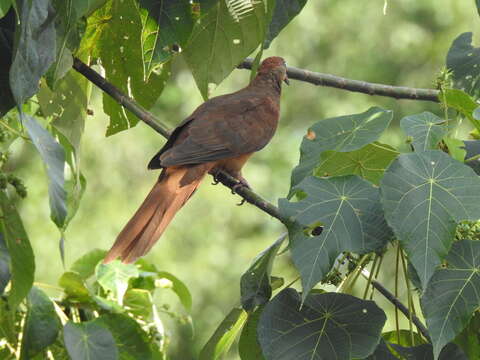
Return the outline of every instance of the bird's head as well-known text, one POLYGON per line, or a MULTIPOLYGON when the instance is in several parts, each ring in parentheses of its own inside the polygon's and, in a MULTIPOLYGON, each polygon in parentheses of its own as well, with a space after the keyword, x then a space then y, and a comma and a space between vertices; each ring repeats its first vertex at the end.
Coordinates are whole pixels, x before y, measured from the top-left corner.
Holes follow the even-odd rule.
POLYGON ((289 80, 287 74, 287 69, 285 61, 283 58, 274 56, 275 57, 269 57, 264 60, 261 64, 258 70, 258 74, 273 74, 277 79, 280 84, 283 80, 288 86, 289 80))

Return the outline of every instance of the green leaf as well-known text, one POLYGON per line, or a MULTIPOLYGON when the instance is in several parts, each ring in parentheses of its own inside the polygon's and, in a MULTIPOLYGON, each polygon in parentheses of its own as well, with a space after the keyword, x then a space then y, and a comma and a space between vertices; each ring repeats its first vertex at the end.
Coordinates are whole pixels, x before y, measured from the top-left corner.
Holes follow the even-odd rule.
POLYGON ((91 296, 89 291, 87 288, 83 278, 78 274, 74 272, 68 271, 61 276, 59 280, 59 285, 63 288, 65 293, 72 301, 87 302, 91 301, 91 296))
POLYGON ((192 303, 192 297, 188 288, 184 283, 172 274, 168 272, 164 271, 157 271, 158 281, 156 283, 160 285, 160 287, 169 288, 175 292, 183 306, 189 311, 191 311, 192 303), (168 281, 162 281, 162 279, 166 280, 168 281))
POLYGON ((448 52, 446 62, 447 68, 453 72, 454 86, 476 97, 480 96, 480 48, 476 48, 472 46, 472 38, 473 34, 469 31, 458 36, 453 42, 448 52))
POLYGON ((12 64, 10 70, 10 85, 14 98, 19 106, 38 91, 38 85, 40 78, 48 69, 55 59, 56 39, 55 28, 54 24, 55 14, 49 0, 36 0, 33 2, 29 0, 18 0, 18 5, 20 20, 20 24, 17 28, 16 39, 12 64))
POLYGON ((75 51, 79 45, 86 26, 86 20, 81 18, 85 9, 82 3, 85 1, 67 0, 53 0, 52 2, 57 14, 56 21, 57 49, 56 47, 56 60, 47 73, 47 82, 52 89, 56 89, 57 82, 72 68, 73 62, 72 51, 75 51))
POLYGON ((438 357, 434 356, 433 349, 431 344, 425 344, 414 347, 407 348, 394 344, 389 344, 403 359, 412 360, 422 359, 423 360, 469 360, 458 346, 452 343, 450 343, 443 349, 438 357))
POLYGON ((434 348, 435 357, 437 357, 443 347, 457 336, 467 325, 474 312, 480 304, 480 241, 463 240, 454 244, 445 260, 447 264, 446 268, 442 268, 435 271, 421 299, 422 310, 425 317, 434 348))
POLYGON ((324 151, 331 150, 342 152, 349 152, 357 150, 377 140, 380 135, 388 126, 393 116, 393 112, 376 107, 372 107, 364 113, 330 118, 320 121, 313 125, 308 131, 302 142, 300 149, 300 160, 298 165, 292 172, 290 196, 292 193, 292 189, 306 177, 313 174, 314 169, 321 167, 328 158, 321 158, 321 155, 324 151))
POLYGON ((270 282, 270 277, 273 264, 276 255, 286 237, 286 234, 281 236, 278 240, 256 257, 251 265, 242 276, 240 282, 241 303, 243 308, 247 311, 252 311, 258 306, 268 302, 272 294, 272 288, 270 282))
POLYGON ((472 97, 461 90, 455 89, 446 89, 441 97, 442 102, 448 107, 456 110, 468 119, 477 130, 480 130, 480 122, 473 117, 473 112, 477 109, 478 105, 472 97))
POLYGON ((406 347, 411 347, 417 345, 427 343, 423 339, 417 332, 413 332, 413 338, 414 342, 412 342, 412 335, 410 331, 405 329, 402 329, 398 331, 391 331, 382 334, 382 338, 387 342, 399 345, 406 347))
POLYGON ((409 256, 409 259, 417 271, 423 288, 425 288, 435 269, 448 252, 454 239, 457 222, 464 220, 477 220, 480 216, 480 178, 467 166, 453 159, 442 151, 433 150, 423 152, 401 155, 392 164, 386 172, 381 184, 382 201, 386 219, 409 256))
POLYGON ((298 15, 306 4, 307 0, 276 0, 273 12, 273 16, 269 26, 265 41, 264 42, 264 48, 268 49, 271 43, 278 35, 283 29, 286 26, 298 15))
POLYGON ((138 317, 149 318, 152 313, 152 296, 148 290, 140 289, 129 289, 125 294, 123 299, 123 303, 124 307, 128 307, 128 311, 138 317))
POLYGON ((23 334, 20 359, 29 359, 48 346, 54 343, 61 328, 60 320, 56 314, 53 303, 45 293, 36 287, 32 287, 27 298, 27 314, 23 330, 23 334))
POLYGON ((455 342, 458 345, 464 350, 466 354, 468 359, 473 359, 480 358, 480 332, 477 330, 480 329, 480 312, 477 311, 472 318, 469 323, 464 329, 461 334, 456 337, 455 342))
POLYGON ((260 345, 257 338, 257 331, 259 319, 261 314, 263 310, 263 307, 260 307, 252 313, 248 315, 247 321, 243 328, 239 341, 238 349, 241 360, 265 360, 260 345))
POLYGON ((123 297, 128 287, 129 279, 134 278, 139 276, 138 268, 132 264, 125 264, 118 260, 106 264, 101 263, 97 265, 96 274, 97 281, 105 291, 109 291, 116 295, 116 299, 121 306, 123 297))
POLYGON ((344 177, 322 178, 308 177, 293 189, 307 195, 299 202, 290 202, 285 199, 279 199, 279 205, 280 211, 284 216, 288 216, 293 223, 288 226, 292 259, 301 274, 304 300, 308 293, 330 270, 337 256, 344 251, 349 251, 357 253, 366 253, 383 246, 391 237, 390 231, 384 219, 380 201, 379 189, 368 182, 356 176, 342 176, 344 177), (314 228, 320 225, 324 225, 323 231, 317 236, 313 233, 305 234, 305 227, 314 228))
POLYGON ((4 239, 4 236, 0 226, 0 295, 2 295, 5 289, 11 278, 10 265, 11 267, 11 261, 7 246, 4 239))
POLYGON ((0 56, 0 118, 16 105, 10 88, 9 79, 9 73, 12 61, 12 51, 14 40, 14 33, 16 20, 14 11, 13 10, 8 13, 8 15, 0 19, 0 52, 3 56, 0 56))
POLYGON ((152 353, 149 342, 152 341, 148 338, 147 334, 134 319, 122 314, 108 314, 100 317, 99 320, 105 324, 113 335, 118 347, 119 359, 124 360, 138 360, 136 359, 148 360, 153 359, 152 353))
POLYGON ((140 0, 140 16, 142 20, 142 49, 144 70, 147 80, 151 72, 158 68, 161 64, 169 60, 184 47, 193 29, 193 21, 191 11, 191 3, 187 0, 180 0, 176 1, 164 0, 140 0), (176 50, 174 44, 178 47, 176 50))
POLYGON ((444 120, 429 112, 425 112, 405 117, 400 122, 400 126, 407 135, 413 138, 413 146, 416 151, 423 151, 438 148, 438 144, 447 133, 447 128, 444 120))
POLYGON ((68 322, 63 328, 65 346, 72 360, 98 359, 107 360, 117 360, 118 356, 118 350, 111 332, 106 328, 101 319, 94 319, 96 320, 79 323, 68 322))
POLYGON ((282 291, 270 302, 266 306, 260 317, 258 328, 258 338, 262 348, 264 356, 268 360, 310 359, 319 358, 342 360, 349 360, 353 358, 363 358, 373 353, 380 340, 381 330, 386 320, 384 312, 372 301, 365 301, 346 294, 336 293, 310 294, 302 304, 299 294, 293 289, 289 288, 282 291))
POLYGON ((325 151, 321 153, 320 158, 321 165, 314 169, 314 175, 319 177, 328 176, 357 175, 377 185, 379 184, 380 180, 383 176, 385 170, 389 165, 399 154, 394 148, 388 145, 375 142, 362 147, 361 149, 350 152, 325 151))
POLYGON ((240 332, 247 319, 247 313, 243 310, 239 308, 233 308, 231 311, 221 323, 210 338, 201 351, 199 360, 214 360, 219 359, 222 355, 227 353, 235 339, 240 332))
POLYGON ((91 277, 94 273, 97 265, 105 256, 107 252, 105 250, 96 249, 92 250, 75 261, 70 268, 72 272, 76 272, 80 275, 81 279, 85 280, 91 277))
POLYGON ((384 339, 381 339, 379 344, 375 350, 375 352, 366 358, 364 359, 367 360, 398 360, 398 358, 392 354, 384 339))
POLYGON ((454 138, 444 138, 443 140, 447 147, 449 152, 450 156, 456 160, 462 162, 466 159, 466 151, 464 147, 465 143, 461 140, 454 138))
POLYGON ((12 0, 0 0, 0 19, 4 17, 8 12, 12 5, 12 0))
POLYGON ((215 87, 223 81, 236 67, 244 58, 250 54, 263 42, 269 17, 267 1, 263 0, 257 1, 232 0, 228 1, 217 1, 206 14, 201 17, 195 24, 192 34, 184 52, 184 57, 194 77, 198 87, 204 99, 208 98, 215 87))
POLYGON ((33 283, 35 270, 34 255, 27 235, 24 228, 20 217, 11 199, 10 200, 4 191, 0 191, 0 208, 1 212, 0 223, 0 231, 6 244, 10 256, 11 286, 8 297, 8 302, 11 309, 15 310, 20 303, 28 294, 33 283))
MULTIPOLYGON (((111 1, 96 13, 97 22, 92 22, 90 26, 99 27, 99 35, 93 38, 94 46, 98 47, 102 65, 105 70, 105 76, 108 81, 115 85, 118 89, 132 97, 143 107, 147 109, 151 108, 159 97, 170 74, 170 63, 164 64, 148 77, 144 72, 141 42, 141 35, 142 25, 138 9, 138 5, 135 0, 111 1)), ((119 104, 104 92, 103 97, 103 104, 105 113, 110 116, 110 123, 105 134, 109 136, 132 127, 138 123, 138 118, 119 104)))
MULTIPOLYGON (((463 143, 466 154, 464 157, 465 160, 475 157, 476 157, 480 154, 480 140, 465 140, 461 143, 463 143)), ((479 174, 480 176, 480 158, 475 158, 472 160, 466 161, 465 164, 472 168, 478 176, 479 174)))
POLYGON ((67 215, 66 200, 66 195, 64 187, 64 173, 65 161, 64 150, 51 134, 40 125, 39 125, 35 119, 26 114, 21 113, 21 119, 33 143, 37 149, 45 165, 49 180, 49 195, 51 214, 51 218, 59 228, 63 227, 67 215))

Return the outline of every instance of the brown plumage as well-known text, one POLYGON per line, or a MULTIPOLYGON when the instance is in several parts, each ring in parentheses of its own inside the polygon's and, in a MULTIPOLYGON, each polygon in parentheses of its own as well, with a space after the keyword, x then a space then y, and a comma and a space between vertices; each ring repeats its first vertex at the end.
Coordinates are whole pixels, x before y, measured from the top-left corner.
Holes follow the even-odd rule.
POLYGON ((288 82, 285 61, 279 57, 271 57, 264 60, 259 68, 257 75, 248 86, 234 93, 212 98, 201 105, 175 129, 165 145, 152 159, 148 165, 149 169, 163 169, 158 180, 140 207, 118 236, 114 244, 106 256, 104 262, 110 262, 119 256, 123 262, 130 263, 147 253, 162 234, 176 213, 195 191, 207 173, 214 173, 219 170, 226 171, 238 180, 244 187, 249 185, 241 175, 241 169, 250 156, 261 149, 270 141, 276 129, 279 117, 281 86, 282 81, 288 82))

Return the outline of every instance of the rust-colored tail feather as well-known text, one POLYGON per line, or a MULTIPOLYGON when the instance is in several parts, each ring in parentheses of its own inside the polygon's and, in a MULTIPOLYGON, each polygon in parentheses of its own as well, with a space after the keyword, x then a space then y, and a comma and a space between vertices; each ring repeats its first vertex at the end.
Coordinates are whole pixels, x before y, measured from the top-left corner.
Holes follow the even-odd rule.
POLYGON ((199 185, 205 175, 206 171, 197 171, 201 169, 182 167, 184 168, 167 169, 163 171, 158 180, 139 208, 117 237, 116 241, 105 257, 104 263, 108 263, 119 257, 125 263, 131 263, 141 256, 145 255, 158 240, 177 212, 191 196, 199 185), (188 184, 182 184, 186 178, 188 178, 188 184))

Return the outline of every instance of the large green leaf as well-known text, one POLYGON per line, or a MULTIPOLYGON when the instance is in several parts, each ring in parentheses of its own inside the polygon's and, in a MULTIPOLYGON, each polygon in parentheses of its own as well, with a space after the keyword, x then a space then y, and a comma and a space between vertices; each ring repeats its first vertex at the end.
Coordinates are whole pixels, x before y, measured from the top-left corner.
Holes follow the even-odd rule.
POLYGON ((219 359, 222 355, 227 353, 236 337, 240 332, 247 319, 247 313, 242 309, 238 308, 234 308, 220 324, 203 348, 200 353, 199 360, 214 360, 219 359))
POLYGON ((34 255, 27 235, 24 228, 20 217, 12 201, 8 197, 4 191, 0 191, 0 207, 1 211, 0 224, 0 230, 7 246, 10 258, 11 283, 11 287, 9 291, 8 300, 10 308, 14 311, 17 306, 28 294, 33 283, 35 270, 34 255))
POLYGON ((0 0, 0 19, 4 17, 7 13, 11 7, 12 5, 12 0, 0 0))
POLYGON ((118 260, 117 260, 107 264, 100 263, 97 267, 95 273, 97 281, 105 291, 109 291, 114 293, 119 304, 122 304, 123 297, 128 287, 129 279, 139 276, 138 268, 132 264, 125 264, 118 260))
POLYGON ((107 252, 104 250, 97 249, 93 249, 75 261, 70 268, 73 272, 78 273, 83 280, 85 280, 92 276, 95 272, 95 269, 97 265, 105 256, 107 252))
POLYGON ((193 29, 193 21, 190 1, 186 0, 171 1, 169 0, 140 0, 140 14, 142 21, 142 47, 144 70, 147 79, 153 70, 163 63, 170 59, 173 55, 184 47, 193 29))
POLYGON ((94 360, 98 359, 107 360, 118 360, 118 350, 111 332, 110 332, 101 319, 96 319, 91 321, 79 323, 68 322, 64 327, 63 331, 65 346, 72 360, 82 360, 89 359, 94 360))
POLYGON ((266 360, 308 360, 317 358, 324 359, 349 360, 353 358, 363 358, 373 353, 380 340, 381 330, 386 320, 384 312, 372 301, 365 301, 346 294, 336 293, 310 294, 302 304, 299 294, 293 289, 288 288, 282 291, 270 302, 266 306, 260 317, 258 328, 258 338, 266 360))
POLYGON ((112 334, 118 346, 119 359, 124 360, 138 360, 136 359, 148 360, 153 359, 149 342, 151 341, 147 336, 147 334, 133 318, 122 314, 108 314, 102 316, 99 318, 108 328, 112 334))
POLYGON ((0 18, 0 54, 3 54, 0 57, 0 118, 8 112, 12 108, 16 105, 10 88, 9 79, 9 73, 12 61, 12 51, 14 39, 15 22, 16 20, 14 11, 12 9, 7 16, 0 18))
POLYGON ((375 142, 362 147, 361 149, 349 152, 327 151, 322 152, 320 156, 320 161, 321 165, 314 169, 314 175, 321 177, 326 176, 357 175, 377 185, 379 184, 380 180, 383 176, 385 170, 388 166, 399 154, 395 149, 388 145, 375 142))
POLYGON ((445 106, 452 108, 456 110, 468 119, 476 129, 480 131, 480 121, 474 118, 473 114, 476 109, 478 105, 474 99, 469 95, 462 90, 454 89, 447 89, 443 91, 443 96, 440 97, 445 106))
POLYGON ((11 274, 10 270, 11 262, 10 257, 7 246, 4 239, 4 236, 0 227, 0 295, 2 295, 5 289, 11 278, 11 274))
POLYGON ((349 152, 357 150, 377 140, 380 135, 388 126, 393 116, 392 111, 382 109, 377 107, 373 107, 363 113, 325 119, 318 122, 311 127, 308 131, 302 142, 300 149, 300 160, 298 166, 292 171, 291 188, 300 183, 306 177, 313 174, 314 170, 322 166, 329 158, 321 157, 324 151, 331 150, 343 152, 349 152))
POLYGON ((51 214, 51 218, 59 228, 63 227, 67 215, 66 194, 64 187, 64 174, 65 160, 64 151, 62 147, 49 132, 42 127, 35 119, 26 114, 22 113, 21 116, 22 122, 26 128, 29 135, 33 143, 37 149, 45 165, 49 180, 49 195, 51 214))
POLYGON ((423 288, 425 288, 435 269, 448 252, 453 241, 457 222, 464 220, 477 220, 480 216, 480 178, 467 166, 453 159, 443 152, 438 150, 431 150, 423 152, 401 155, 392 164, 386 172, 381 184, 382 200, 386 219, 409 256, 409 259, 417 271, 423 288))
POLYGON ((454 86, 476 97, 480 96, 480 48, 476 48, 472 46, 472 38, 473 34, 469 31, 458 36, 453 42, 448 52, 446 60, 447 68, 453 72, 454 86))
POLYGON ((38 91, 38 85, 40 78, 48 69, 55 59, 56 43, 56 38, 54 22, 55 14, 49 0, 19 0, 17 3, 20 15, 20 24, 17 29, 13 60, 10 70, 10 85, 15 101, 19 106, 38 91))
POLYGON ((385 222, 380 201, 379 189, 368 182, 356 176, 344 176, 338 177, 321 179, 313 177, 306 177, 294 190, 306 195, 300 202, 290 202, 285 199, 279 199, 279 207, 282 214, 289 217, 292 222, 289 226, 289 233, 292 258, 301 275, 304 300, 308 293, 328 272, 339 254, 344 251, 350 251, 358 253, 364 253, 372 251, 386 244, 391 236, 390 230, 385 222), (314 231, 307 235, 304 227, 312 229, 320 225, 324 226, 323 231, 317 236, 314 231))
POLYGON ((92 300, 89 290, 87 288, 83 278, 77 273, 69 271, 67 271, 60 277, 59 281, 59 285, 63 288, 65 293, 71 301, 88 302, 92 300))
POLYGON ((27 314, 23 330, 23 334, 21 350, 21 359, 29 359, 48 346, 55 342, 61 327, 60 320, 56 314, 53 303, 45 293, 36 287, 32 287, 27 298, 27 314))
POLYGON ((53 0, 52 2, 55 8, 57 14, 56 19, 56 26, 57 43, 56 60, 47 73, 47 80, 49 85, 52 89, 56 88, 57 81, 59 80, 72 68, 73 62, 72 52, 76 50, 79 45, 86 26, 86 21, 82 17, 83 13, 86 9, 83 1, 75 0, 53 0))
POLYGON ((238 348, 239 355, 242 360, 265 360, 260 345, 257 338, 257 331, 259 319, 261 314, 263 310, 262 306, 256 310, 248 315, 247 321, 243 328, 239 341, 238 348))
MULTIPOLYGON (((401 359, 410 360, 432 360, 436 359, 441 360, 469 360, 461 349, 457 345, 450 343, 442 350, 438 357, 434 356, 432 344, 423 344, 418 346, 412 347, 404 347, 394 344, 389 344, 395 351, 395 352, 401 356, 401 359)), ((377 360, 383 360, 382 358, 377 360)))
POLYGON ((447 128, 444 120, 429 112, 425 112, 405 117, 400 122, 400 126, 405 133, 413 139, 412 144, 416 152, 417 151, 423 151, 438 148, 438 144, 447 133, 447 128))
MULTIPOLYGON (((161 93, 170 73, 169 63, 164 64, 148 77, 144 72, 141 42, 141 35, 142 25, 138 5, 135 0, 125 0, 121 1, 111 1, 94 14, 98 21, 93 21, 89 26, 99 28, 98 35, 92 38, 95 46, 99 49, 99 54, 107 80, 113 84, 123 92, 134 98, 140 105, 147 109, 153 106, 161 93)), ((110 116, 110 123, 107 129, 107 136, 111 135, 134 126, 139 122, 138 118, 119 104, 104 92, 103 97, 103 104, 105 113, 110 116)))
POLYGON ((263 42, 269 17, 268 5, 272 2, 265 0, 256 1, 234 0, 222 0, 213 5, 207 13, 196 22, 192 33, 184 51, 184 55, 202 95, 206 100, 215 87, 229 75, 244 58, 250 54, 263 42))
POLYGON ((474 311, 478 309, 480 302, 480 241, 463 240, 455 243, 446 258, 446 267, 435 271, 421 299, 422 310, 425 317, 434 348, 435 357, 437 357, 443 347, 457 336, 467 325, 474 311))
POLYGON ((242 276, 240 282, 241 301, 243 308, 247 311, 252 311, 258 306, 268 302, 272 294, 272 288, 270 282, 271 271, 275 257, 279 249, 286 237, 286 235, 282 235, 278 240, 256 257, 251 265, 242 276))
POLYGON ((264 43, 264 48, 267 49, 270 45, 273 40, 283 29, 286 26, 297 16, 306 4, 307 0, 276 0, 273 12, 273 16, 269 25, 268 31, 264 43))
POLYGON ((455 342, 458 346, 459 345, 466 354, 468 359, 475 359, 480 358, 480 332, 477 330, 480 329, 480 312, 476 311, 469 323, 464 329, 461 334, 456 337, 455 342))

